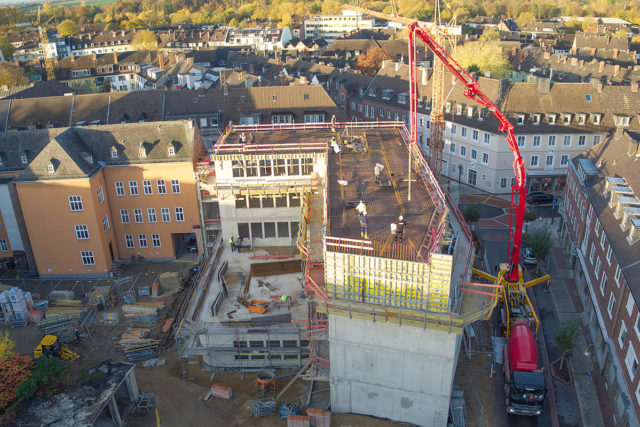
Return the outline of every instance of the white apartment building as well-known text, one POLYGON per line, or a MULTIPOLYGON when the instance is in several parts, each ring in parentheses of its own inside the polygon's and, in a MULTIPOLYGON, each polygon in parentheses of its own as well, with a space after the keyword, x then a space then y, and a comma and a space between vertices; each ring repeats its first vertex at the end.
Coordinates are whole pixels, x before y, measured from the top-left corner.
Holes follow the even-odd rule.
POLYGON ((293 38, 288 27, 279 27, 277 28, 230 28, 226 35, 225 46, 248 46, 257 50, 267 50, 282 49, 287 42, 293 38))
POLYGON ((347 10, 343 10, 342 15, 315 15, 312 19, 304 21, 304 38, 323 38, 329 43, 349 32, 360 29, 372 29, 376 24, 375 19, 366 19, 362 13, 347 10))

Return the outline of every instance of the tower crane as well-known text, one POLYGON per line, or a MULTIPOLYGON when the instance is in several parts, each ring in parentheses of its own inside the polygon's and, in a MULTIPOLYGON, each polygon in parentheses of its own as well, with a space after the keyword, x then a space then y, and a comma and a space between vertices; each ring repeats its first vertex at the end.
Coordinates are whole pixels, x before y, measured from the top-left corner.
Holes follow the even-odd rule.
MULTIPOLYGON (((500 264, 497 276, 477 269, 471 270, 477 275, 494 283, 496 291, 493 308, 499 306, 503 332, 507 339, 503 366, 505 378, 506 411, 511 414, 530 415, 540 415, 546 391, 544 375, 538 364, 537 348, 532 330, 538 331, 539 320, 525 289, 550 279, 549 275, 525 282, 522 269, 519 262, 521 250, 526 198, 526 172, 523 158, 519 150, 512 125, 507 118, 481 90, 478 83, 429 33, 433 33, 438 38, 438 23, 430 24, 404 17, 368 10, 358 7, 344 5, 345 8, 390 21, 400 22, 408 26, 409 67, 411 144, 415 145, 417 141, 417 89, 416 66, 416 39, 422 40, 442 66, 442 75, 438 75, 434 66, 434 88, 443 82, 444 69, 448 70, 464 88, 464 96, 486 108, 499 120, 499 129, 503 134, 514 157, 513 168, 516 182, 512 187, 507 262, 500 264)), ((431 135, 433 139, 434 125, 432 121, 431 135)), ((432 106, 432 114, 436 107, 443 108, 434 104, 432 106)))

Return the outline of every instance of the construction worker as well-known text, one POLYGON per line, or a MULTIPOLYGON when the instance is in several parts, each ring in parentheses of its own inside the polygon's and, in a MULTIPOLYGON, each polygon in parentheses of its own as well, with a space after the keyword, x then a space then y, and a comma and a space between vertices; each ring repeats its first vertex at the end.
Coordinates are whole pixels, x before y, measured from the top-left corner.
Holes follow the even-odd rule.
POLYGON ((80 343, 81 342, 79 326, 77 324, 74 329, 74 334, 78 343, 80 343))
POLYGON ((361 238, 368 239, 368 222, 367 211, 365 210, 360 214, 359 218, 361 229, 361 238))
POLYGON ((380 164, 376 163, 376 164, 374 167, 375 182, 378 183, 380 182, 380 174, 382 169, 380 164))
POLYGON ((246 144, 247 140, 246 134, 243 132, 240 137, 240 141, 242 144, 246 144))
POLYGON ((235 239, 232 233, 229 240, 229 242, 232 251, 235 251, 236 248, 235 239))
POLYGON ((335 115, 332 115, 331 120, 331 131, 335 133, 336 131, 335 127, 336 119, 335 115))
POLYGON ((394 237, 394 241, 401 242, 402 242, 403 235, 406 224, 402 215, 400 215, 397 222, 396 223, 396 233, 394 237))
POLYGON ((356 210, 357 210, 359 214, 361 214, 367 210, 365 202, 362 200, 360 200, 358 205, 356 206, 356 210))
POLYGON ((255 145, 255 137, 253 133, 250 133, 249 136, 249 143, 253 145, 254 143, 255 145))

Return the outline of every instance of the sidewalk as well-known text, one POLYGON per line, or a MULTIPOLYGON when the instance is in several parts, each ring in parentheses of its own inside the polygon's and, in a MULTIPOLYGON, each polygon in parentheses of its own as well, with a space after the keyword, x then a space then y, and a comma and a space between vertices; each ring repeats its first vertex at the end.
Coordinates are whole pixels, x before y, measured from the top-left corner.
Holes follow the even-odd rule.
MULTIPOLYGON (((568 258, 559 235, 560 220, 551 225, 549 218, 541 221, 531 222, 529 232, 539 228, 549 228, 552 233, 552 246, 548 272, 551 276, 549 294, 553 306, 546 308, 554 312, 558 323, 545 331, 546 339, 548 343, 550 363, 561 355, 553 343, 553 335, 557 326, 577 318, 581 320, 581 324, 585 325, 583 305, 578 295, 578 291, 568 266, 568 258)), ((600 376, 600 370, 596 361, 595 355, 585 356, 585 351, 589 348, 593 353, 593 346, 589 347, 590 338, 584 334, 584 327, 578 337, 577 343, 570 360, 573 377, 573 386, 580 411, 581 424, 585 426, 601 426, 610 425, 611 417, 607 417, 609 422, 605 423, 602 413, 601 408, 607 408, 606 398, 603 392, 595 387, 594 383, 602 383, 600 376)), ((570 415, 563 411, 561 401, 563 397, 554 380, 559 419, 570 415)), ((545 299, 543 289, 535 289, 536 298, 545 299)))

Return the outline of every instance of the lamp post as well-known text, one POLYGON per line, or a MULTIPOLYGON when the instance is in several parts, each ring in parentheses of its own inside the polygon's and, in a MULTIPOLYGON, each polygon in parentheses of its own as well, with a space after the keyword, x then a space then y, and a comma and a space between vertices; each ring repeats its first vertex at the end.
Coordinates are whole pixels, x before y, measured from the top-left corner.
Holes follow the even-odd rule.
POLYGON ((590 343, 585 350, 584 349, 583 355, 591 359, 591 365, 588 371, 588 378, 584 392, 583 396, 583 400, 585 399, 590 385, 592 381, 592 370, 595 363, 595 361, 592 356, 593 356, 594 344, 590 343))

